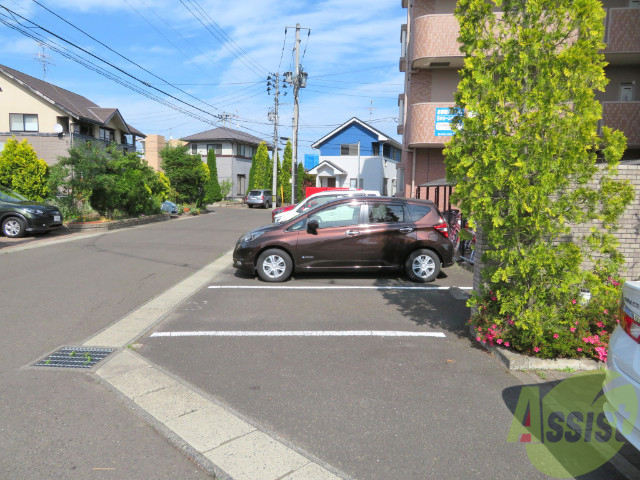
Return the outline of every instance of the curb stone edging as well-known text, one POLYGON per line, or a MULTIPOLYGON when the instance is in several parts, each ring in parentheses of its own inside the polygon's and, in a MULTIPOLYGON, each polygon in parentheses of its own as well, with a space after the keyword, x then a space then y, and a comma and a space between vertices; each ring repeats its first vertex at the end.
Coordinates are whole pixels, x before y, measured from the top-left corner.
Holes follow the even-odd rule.
MULTIPOLYGON (((553 359, 543 359, 520 354, 504 348, 485 344, 481 342, 477 342, 483 348, 492 354, 510 370, 528 370, 532 369, 549 370, 559 370, 569 368, 576 370, 595 370, 604 366, 605 364, 592 359, 565 359, 561 358, 553 359)), ((473 340, 475 341, 475 330, 470 326, 470 332, 473 340)))
POLYGON ((66 224, 66 228, 71 231, 80 230, 110 230, 145 224, 158 222, 162 221, 166 221, 170 219, 170 215, 166 214, 159 214, 155 215, 151 215, 143 217, 97 223, 91 222, 83 222, 66 224))

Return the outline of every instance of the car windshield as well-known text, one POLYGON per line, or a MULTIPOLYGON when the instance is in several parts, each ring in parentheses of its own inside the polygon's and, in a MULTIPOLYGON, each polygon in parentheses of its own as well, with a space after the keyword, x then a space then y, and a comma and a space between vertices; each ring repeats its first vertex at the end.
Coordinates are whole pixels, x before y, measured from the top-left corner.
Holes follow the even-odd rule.
POLYGON ((0 189, 0 200, 3 201, 29 201, 29 199, 9 189, 3 188, 4 189, 0 189))

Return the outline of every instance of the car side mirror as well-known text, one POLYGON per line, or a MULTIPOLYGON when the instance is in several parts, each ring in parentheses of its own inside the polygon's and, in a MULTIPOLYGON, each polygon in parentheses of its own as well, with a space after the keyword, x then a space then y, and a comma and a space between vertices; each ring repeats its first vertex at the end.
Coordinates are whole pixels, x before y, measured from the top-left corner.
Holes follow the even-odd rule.
POLYGON ((316 220, 311 220, 307 222, 307 230, 310 232, 315 233, 319 227, 319 222, 316 220))

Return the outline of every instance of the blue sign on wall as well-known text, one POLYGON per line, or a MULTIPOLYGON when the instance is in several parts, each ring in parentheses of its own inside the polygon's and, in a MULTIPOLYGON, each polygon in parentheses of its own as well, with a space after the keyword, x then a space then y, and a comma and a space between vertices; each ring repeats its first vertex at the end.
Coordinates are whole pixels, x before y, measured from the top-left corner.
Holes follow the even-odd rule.
POLYGON ((436 108, 435 115, 435 136, 450 136, 454 135, 454 131, 451 128, 451 122, 455 116, 462 115, 463 111, 459 109, 445 107, 443 108, 436 108))

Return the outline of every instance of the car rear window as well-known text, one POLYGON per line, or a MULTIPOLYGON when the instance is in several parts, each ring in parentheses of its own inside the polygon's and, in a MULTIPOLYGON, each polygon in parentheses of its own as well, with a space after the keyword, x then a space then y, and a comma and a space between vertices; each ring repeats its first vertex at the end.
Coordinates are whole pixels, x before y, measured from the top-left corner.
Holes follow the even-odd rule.
POLYGON ((421 219, 428 214, 432 210, 430 206, 424 205, 420 205, 408 203, 407 208, 411 217, 412 221, 416 222, 421 219))
POLYGON ((404 222, 404 210, 401 204, 370 204, 369 219, 369 223, 400 223, 404 222))
POLYGON ((261 191, 259 190, 253 190, 249 192, 249 195, 261 195, 261 191))

